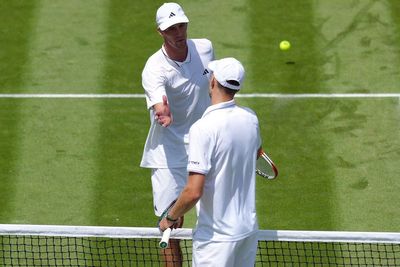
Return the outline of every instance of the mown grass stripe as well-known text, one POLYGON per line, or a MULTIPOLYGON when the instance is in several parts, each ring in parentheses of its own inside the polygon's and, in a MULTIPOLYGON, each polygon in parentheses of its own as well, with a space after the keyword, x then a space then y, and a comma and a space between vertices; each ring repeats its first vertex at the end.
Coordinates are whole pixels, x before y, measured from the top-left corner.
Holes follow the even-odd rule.
POLYGON ((334 225, 332 215, 332 202, 335 198, 332 187, 331 175, 332 171, 327 160, 328 149, 328 142, 323 135, 317 135, 313 133, 319 128, 318 124, 308 127, 319 113, 309 116, 305 116, 300 120, 293 119, 300 113, 305 114, 311 112, 315 109, 320 110, 323 105, 320 101, 309 101, 309 97, 319 96, 320 79, 319 63, 322 59, 314 41, 315 28, 313 19, 314 11, 311 1, 272 1, 257 0, 248 2, 250 10, 248 27, 251 40, 249 49, 251 50, 250 65, 248 69, 243 92, 250 87, 253 93, 251 97, 270 97, 272 100, 256 101, 251 98, 241 98, 240 103, 256 110, 259 117, 264 147, 269 150, 281 170, 282 177, 287 182, 284 187, 278 185, 284 180, 272 184, 258 183, 258 194, 267 197, 267 201, 259 201, 260 226, 264 228, 281 229, 293 228, 298 229, 332 229, 334 225), (307 163, 306 157, 300 158, 296 155, 307 155, 312 151, 314 157, 319 158, 320 170, 315 171, 313 166, 307 163), (279 44, 283 40, 291 41, 292 47, 287 51, 280 51, 279 44), (306 102, 294 104, 291 99, 303 97, 306 102), (308 93, 296 95, 302 87, 301 93, 308 93), (309 192, 304 196, 300 191, 309 192), (287 125, 297 125, 293 129, 287 125), (318 199, 317 206, 314 199, 318 199), (289 154, 288 151, 297 151, 289 154), (287 212, 289 209, 296 212, 287 212), (317 219, 316 213, 320 214, 317 219))
POLYGON ((329 1, 319 0, 313 2, 315 11, 314 17, 316 30, 315 39, 319 50, 323 52, 323 60, 320 65, 322 73, 321 88, 326 90, 345 93, 357 91, 362 93, 375 91, 384 88, 388 92, 398 92, 400 79, 398 46, 395 38, 396 34, 397 24, 393 22, 391 7, 387 0, 381 1, 372 0, 358 1, 329 1))
MULTIPOLYGON (((0 5, 0 82, 0 93, 15 93, 23 91, 23 70, 28 60, 29 38, 32 33, 32 28, 37 1, 3 1, 0 5), (7 89, 12 88, 12 90, 7 89)), ((14 210, 12 201, 15 191, 15 166, 17 157, 18 131, 18 126, 20 118, 20 108, 19 101, 13 101, 1 99, 0 104, 0 186, 1 190, 0 197, 0 221, 5 222, 9 222, 14 210)))
POLYGON ((27 69, 24 77, 26 89, 32 92, 59 92, 68 91, 72 92, 77 89, 89 92, 95 92, 100 88, 102 77, 105 42, 107 33, 104 29, 107 15, 107 6, 108 0, 95 0, 90 2, 75 0, 66 1, 56 0, 44 0, 40 2, 40 7, 37 11, 37 21, 31 42, 30 53, 30 64, 27 69))
POLYGON ((327 1, 319 0, 313 2, 315 26, 317 31, 314 36, 318 50, 323 52, 320 68, 322 73, 320 88, 329 92, 334 92, 340 97, 362 96, 364 98, 387 98, 383 100, 370 101, 354 98, 349 101, 339 101, 334 103, 321 121, 321 129, 329 129, 325 135, 331 144, 328 155, 333 172, 332 181, 336 201, 334 204, 336 208, 331 211, 335 229, 353 229, 355 220, 360 229, 379 229, 382 217, 389 218, 393 212, 390 208, 384 209, 373 200, 384 194, 389 203, 398 199, 389 189, 388 184, 396 184, 391 165, 396 165, 396 154, 392 153, 390 158, 380 155, 385 149, 397 151, 398 115, 394 110, 399 103, 399 85, 400 79, 398 63, 398 43, 394 42, 395 27, 388 2, 372 0, 360 1, 327 1), (368 93, 384 89, 387 94, 370 94, 368 93), (349 92, 359 92, 360 94, 346 94, 349 92), (381 182, 379 175, 386 178, 381 182), (378 212, 384 216, 377 216, 378 212))
MULTIPOLYGON (((11 223, 24 223, 85 224, 90 223, 90 216, 93 199, 93 189, 97 172, 96 158, 100 119, 100 103, 94 102, 70 101, 66 98, 56 102, 43 99, 25 98, 19 101, 21 115, 19 125, 15 185, 16 190, 12 201, 14 210, 11 223)), ((77 0, 65 1, 42 0, 36 10, 36 22, 30 42, 29 63, 25 69, 24 78, 25 89, 32 93, 66 91, 73 92, 74 88, 84 88, 89 92, 95 92, 100 86, 102 80, 104 44, 104 30, 108 0, 82 1, 77 0)))

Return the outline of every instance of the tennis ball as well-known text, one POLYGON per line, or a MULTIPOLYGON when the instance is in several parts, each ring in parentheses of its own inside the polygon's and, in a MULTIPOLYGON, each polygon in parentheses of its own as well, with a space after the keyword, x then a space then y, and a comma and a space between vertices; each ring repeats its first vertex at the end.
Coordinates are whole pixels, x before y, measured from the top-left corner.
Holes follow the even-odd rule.
POLYGON ((283 41, 281 41, 279 45, 280 49, 283 51, 289 50, 291 46, 290 42, 285 40, 283 41))

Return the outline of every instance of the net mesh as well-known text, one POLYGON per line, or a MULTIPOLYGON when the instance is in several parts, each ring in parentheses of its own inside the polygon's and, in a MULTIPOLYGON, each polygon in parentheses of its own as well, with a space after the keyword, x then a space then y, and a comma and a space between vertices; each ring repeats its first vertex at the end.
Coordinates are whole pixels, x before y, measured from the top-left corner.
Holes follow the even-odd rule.
POLYGON ((343 242, 337 243, 313 242, 265 241, 265 242, 259 241, 258 256, 256 266, 344 266, 400 266, 400 244, 395 244, 347 243, 343 242))
MULTIPOLYGON (((83 266, 87 267, 94 266, 162 266, 163 259, 160 255, 156 239, 144 238, 108 238, 86 237, 65 237, 43 236, 1 236, 0 266, 83 266)), ((189 260, 190 254, 186 252, 185 262, 189 260)), ((183 244, 184 247, 189 246, 189 244, 183 244)))
MULTIPOLYGON (((83 266, 87 267, 108 266, 164 266, 165 262, 158 245, 160 235, 157 228, 115 228, 55 227, 38 226, 39 231, 35 230, 35 226, 5 226, 0 225, 0 266, 16 266, 20 267, 41 266, 83 266)), ((333 232, 277 231, 264 231, 260 232, 255 266, 400 266, 400 235, 396 233, 363 233, 333 232)), ((192 246, 190 229, 184 229, 179 231, 173 231, 173 238, 179 238, 183 256, 183 266, 191 266, 192 246)))

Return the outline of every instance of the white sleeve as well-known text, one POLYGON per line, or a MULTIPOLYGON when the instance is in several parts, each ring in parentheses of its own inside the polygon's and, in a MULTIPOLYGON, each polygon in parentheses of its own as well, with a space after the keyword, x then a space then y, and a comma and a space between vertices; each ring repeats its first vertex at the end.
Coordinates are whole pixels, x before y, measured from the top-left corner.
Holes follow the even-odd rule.
POLYGON ((189 144, 188 165, 187 170, 190 172, 195 172, 203 174, 207 174, 211 168, 212 147, 214 147, 213 142, 208 133, 203 130, 199 130, 198 123, 195 123, 191 128, 189 134, 189 144))
POLYGON ((162 95, 166 95, 165 86, 166 80, 164 76, 159 72, 155 69, 157 68, 149 67, 147 63, 142 73, 142 85, 144 89, 146 97, 147 108, 151 108, 154 104, 161 103, 162 101, 162 95))

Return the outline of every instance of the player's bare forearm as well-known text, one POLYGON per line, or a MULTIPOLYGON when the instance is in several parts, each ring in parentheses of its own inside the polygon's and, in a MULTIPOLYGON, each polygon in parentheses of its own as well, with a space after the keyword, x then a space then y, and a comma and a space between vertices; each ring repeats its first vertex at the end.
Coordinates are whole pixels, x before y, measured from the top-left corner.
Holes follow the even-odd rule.
POLYGON ((198 200, 198 199, 191 198, 184 190, 181 194, 174 206, 168 213, 168 218, 175 220, 177 221, 175 222, 167 219, 166 217, 161 220, 159 224, 160 231, 164 231, 168 228, 172 227, 173 228, 177 228, 181 223, 182 218, 183 220, 183 215, 195 206, 198 200))
POLYGON ((198 197, 185 188, 182 192, 177 201, 174 205, 172 209, 168 212, 168 217, 174 219, 178 220, 175 224, 171 221, 164 218, 160 221, 159 227, 161 231, 163 231, 168 228, 170 227, 174 227, 175 229, 174 225, 179 223, 179 219, 187 212, 193 208, 196 204, 200 197, 198 197))
MULTIPOLYGON (((181 193, 178 199, 168 214, 170 218, 177 219, 182 217, 186 213, 193 208, 201 197, 203 193, 204 182, 205 180, 205 175, 197 173, 192 173, 192 171, 189 175, 188 182, 187 184, 181 193)), ((168 228, 175 224, 165 218, 160 222, 160 229, 163 231, 168 228)))
POLYGON ((171 217, 177 218, 181 217, 195 206, 201 196, 197 194, 190 191, 190 189, 185 188, 182 192, 176 203, 169 213, 171 217))

